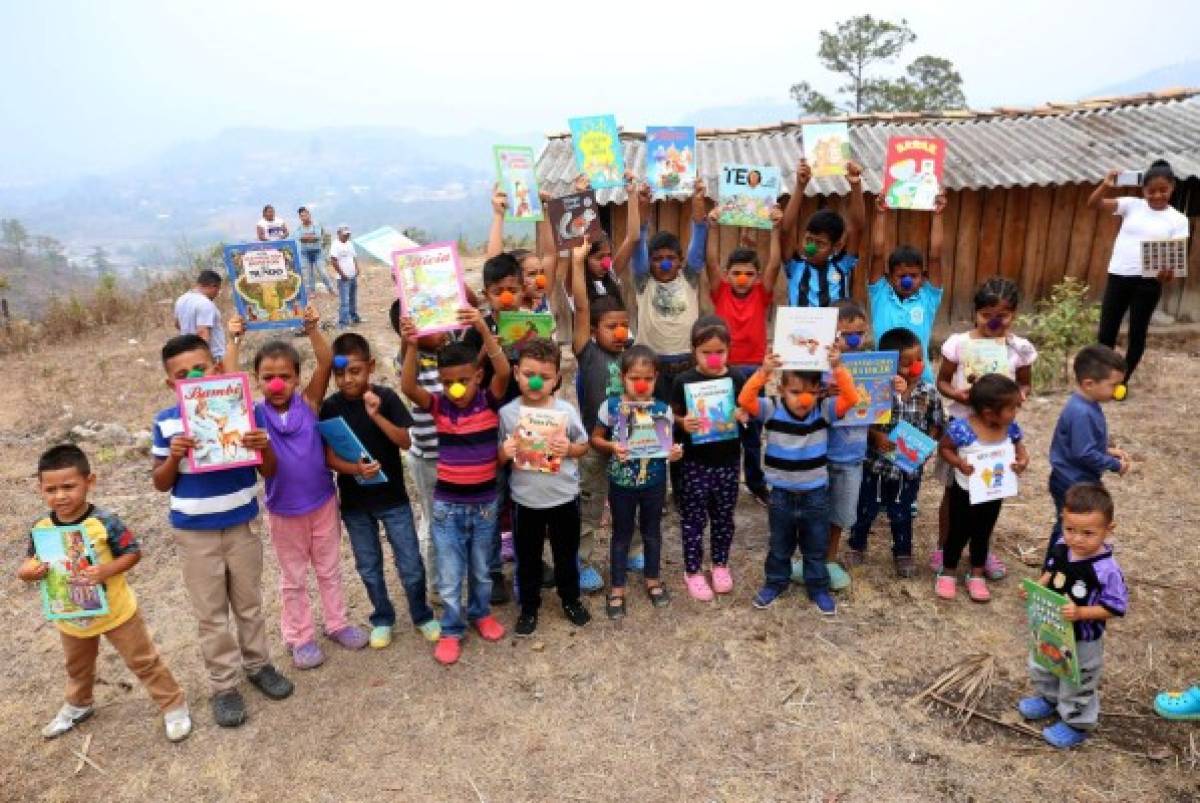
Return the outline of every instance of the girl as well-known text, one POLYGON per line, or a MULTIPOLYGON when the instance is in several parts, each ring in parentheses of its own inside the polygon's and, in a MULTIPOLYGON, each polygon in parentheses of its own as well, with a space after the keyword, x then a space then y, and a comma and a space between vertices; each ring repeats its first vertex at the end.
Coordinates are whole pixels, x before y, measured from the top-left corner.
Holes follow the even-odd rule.
POLYGON ((633 346, 621 353, 620 370, 623 393, 620 397, 610 395, 600 406, 591 438, 592 447, 602 454, 612 456, 608 464, 609 496, 612 518, 612 532, 610 550, 611 589, 606 602, 606 613, 611 620, 625 616, 625 582, 629 547, 635 530, 635 519, 640 522, 644 551, 644 576, 647 593, 654 607, 660 608, 669 605, 669 593, 660 581, 661 525, 666 496, 667 460, 676 461, 682 456, 681 446, 671 443, 667 457, 632 457, 628 443, 633 439, 628 429, 635 415, 643 418, 657 434, 659 445, 670 438, 673 414, 667 405, 652 396, 657 377, 656 354, 646 346, 633 346), (622 415, 622 406, 631 403, 637 408, 633 414, 627 405, 622 415), (617 432, 618 424, 626 430, 617 432))
MULTIPOLYGON (((540 230, 539 235, 544 248, 548 250, 539 255, 524 249, 515 249, 509 253, 519 262, 521 268, 523 298, 521 308, 534 312, 550 312, 549 293, 555 286, 559 251, 555 250, 553 232, 548 215, 543 215, 543 220, 538 225, 540 230)), ((496 256, 504 251, 503 226, 509 203, 508 195, 496 184, 492 198, 493 216, 485 258, 496 256)), ((549 193, 541 192, 540 197, 544 208, 550 198, 549 193)))
POLYGON ((749 416, 735 405, 745 381, 741 372, 730 372, 727 362, 731 338, 725 322, 717 316, 707 315, 697 319, 691 330, 692 358, 697 366, 677 375, 671 395, 672 407, 683 435, 681 521, 686 587, 692 597, 700 601, 712 601, 714 592, 724 594, 732 591, 733 583, 728 566, 729 551, 734 534, 734 511, 738 494, 741 447, 735 422, 744 424, 749 416), (702 572, 704 531, 706 524, 710 525, 712 552, 712 587, 702 572), (693 405, 688 403, 687 390, 704 384, 704 395, 693 405))
POLYGON ((1015 456, 1011 469, 1019 476, 1027 467, 1029 458, 1022 439, 1022 431, 1014 420, 1024 397, 1022 389, 1011 379, 999 374, 987 374, 972 384, 968 396, 971 412, 966 418, 952 418, 940 442, 939 455, 954 471, 953 483, 947 489, 949 504, 949 536, 944 548, 944 567, 935 580, 935 593, 940 599, 950 600, 956 596, 956 572, 963 548, 969 544, 971 571, 966 583, 969 596, 975 602, 985 603, 991 600, 985 578, 985 565, 991 537, 1002 503, 1000 499, 972 505, 968 491, 968 478, 975 469, 969 458, 975 452, 1007 441, 1013 443, 1015 456))

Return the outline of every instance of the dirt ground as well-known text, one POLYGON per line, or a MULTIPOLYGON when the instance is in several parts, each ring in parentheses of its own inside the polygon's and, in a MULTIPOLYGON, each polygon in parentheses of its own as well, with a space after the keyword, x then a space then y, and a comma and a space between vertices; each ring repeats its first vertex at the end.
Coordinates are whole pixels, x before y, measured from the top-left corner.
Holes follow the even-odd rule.
MULTIPOLYGON (((885 525, 877 526, 868 565, 856 571, 835 618, 821 617, 798 590, 764 613, 751 608, 766 547, 766 512, 745 495, 737 510, 733 594, 709 605, 690 601, 683 590, 678 521, 667 522, 664 575, 676 593, 671 608, 655 612, 641 594, 632 595, 629 618, 616 625, 603 618, 601 596, 589 598, 594 622, 580 631, 563 620, 551 591, 536 639, 488 644, 470 637, 459 665, 442 669, 416 631, 401 630, 389 650, 346 653, 328 644, 328 663, 313 672, 294 672, 279 643, 277 575, 269 549, 265 582, 274 658, 298 685, 292 699, 273 703, 247 688, 250 719, 242 729, 221 730, 212 721, 196 634, 166 516, 166 499, 150 486, 150 458, 131 444, 87 445, 101 478, 95 500, 118 511, 143 540, 144 556, 131 581, 163 653, 190 696, 196 730, 184 744, 168 744, 153 705, 110 648, 101 649, 96 717, 62 739, 44 742, 37 731, 60 705, 63 676, 58 635, 42 620, 36 591, 14 579, 29 523, 42 511, 32 475, 36 455, 74 425, 91 419, 144 431, 156 410, 172 402, 155 355, 170 330, 168 305, 133 327, 0 360, 0 517, 4 530, 0 600, 9 622, 0 637, 0 798, 12 800, 542 800, 887 801, 1061 799, 1087 801, 1200 800, 1200 727, 1163 723, 1149 708, 1155 691, 1200 679, 1200 645, 1195 618, 1200 587, 1200 553, 1193 540, 1200 513, 1194 470, 1200 435, 1198 344, 1155 339, 1130 402, 1106 407, 1113 436, 1137 457, 1135 474, 1111 483, 1118 505, 1118 554, 1131 590, 1130 614, 1108 631, 1101 728, 1086 747, 1064 755, 1027 736, 978 719, 963 725, 946 709, 908 702, 948 667, 973 652, 995 655, 999 672, 979 711, 1008 722, 1027 685, 1018 578, 1037 574, 1020 556, 1037 561, 1052 520, 1045 456, 1063 393, 1032 398, 1021 415, 1034 459, 1020 498, 1005 505, 993 547, 1012 569, 989 606, 934 601, 928 569, 910 581, 893 577, 885 525), (88 733, 95 764, 74 775, 77 751, 88 733)), ((386 366, 395 347, 384 313, 391 296, 385 272, 366 278, 365 327, 386 366)), ((938 490, 927 484, 921 495, 916 547, 922 565, 935 538, 938 490)), ((346 547, 344 577, 354 618, 364 624, 369 610, 346 547)), ((510 627, 516 612, 509 604, 496 613, 510 627)), ((389 575, 394 600, 404 606, 397 579, 389 575)))

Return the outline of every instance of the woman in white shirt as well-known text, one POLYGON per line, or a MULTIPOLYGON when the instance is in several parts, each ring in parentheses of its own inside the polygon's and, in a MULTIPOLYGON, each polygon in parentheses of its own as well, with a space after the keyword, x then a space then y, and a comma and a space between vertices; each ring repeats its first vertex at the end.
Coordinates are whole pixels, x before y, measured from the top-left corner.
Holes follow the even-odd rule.
POLYGON ((278 241, 287 239, 289 235, 289 230, 286 222, 276 216, 275 208, 269 204, 263 207, 262 217, 257 225, 257 237, 259 241, 278 241))
POLYGON ((1169 204, 1177 182, 1169 162, 1156 160, 1144 174, 1141 197, 1106 198, 1106 192, 1115 185, 1117 171, 1110 171, 1089 198, 1089 206, 1123 217, 1110 260, 1097 338, 1101 344, 1114 348, 1122 321, 1128 311, 1130 320, 1126 354, 1127 371, 1125 381, 1129 380, 1144 353, 1147 330, 1153 313, 1161 297, 1163 285, 1172 280, 1174 274, 1166 269, 1151 277, 1142 273, 1141 241, 1188 237, 1188 219, 1169 204))

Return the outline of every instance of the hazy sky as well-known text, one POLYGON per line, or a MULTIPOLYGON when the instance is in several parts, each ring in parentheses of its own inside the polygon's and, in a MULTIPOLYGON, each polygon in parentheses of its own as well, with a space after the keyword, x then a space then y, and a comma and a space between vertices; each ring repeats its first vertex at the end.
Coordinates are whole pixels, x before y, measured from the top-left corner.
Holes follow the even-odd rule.
POLYGON ((278 2, 274 0, 105 0, 0 0, 0 111, 0 183, 118 168, 182 140, 207 138, 228 127, 249 125, 297 128, 368 124, 402 125, 439 132, 478 128, 514 131, 561 129, 570 115, 611 112, 629 128, 672 122, 695 109, 761 99, 788 103, 788 85, 803 78, 826 90, 837 84, 816 62, 817 31, 860 12, 894 19, 904 14, 919 37, 896 67, 925 52, 950 58, 962 72, 969 102, 973 107, 1069 99, 1153 69, 1197 57, 1200 1, 1159 2, 1010 0, 1002 5, 916 1, 901 3, 698 2, 694 3, 599 2, 588 5, 541 2, 278 2))

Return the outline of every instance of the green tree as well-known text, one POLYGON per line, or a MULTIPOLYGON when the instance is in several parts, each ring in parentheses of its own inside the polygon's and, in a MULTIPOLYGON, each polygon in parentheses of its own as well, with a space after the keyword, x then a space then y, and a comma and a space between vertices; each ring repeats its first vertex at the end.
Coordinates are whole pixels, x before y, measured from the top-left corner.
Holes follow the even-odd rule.
POLYGON ((403 228, 401 234, 419 245, 427 244, 431 239, 427 231, 421 228, 413 226, 403 228))
POLYGON ((106 251, 102 246, 96 245, 89 257, 91 265, 97 276, 102 278, 113 273, 113 266, 106 251))
POLYGON ((24 267, 24 252, 30 240, 28 232, 20 221, 16 219, 4 219, 0 224, 2 228, 4 242, 13 250, 18 267, 24 267))

